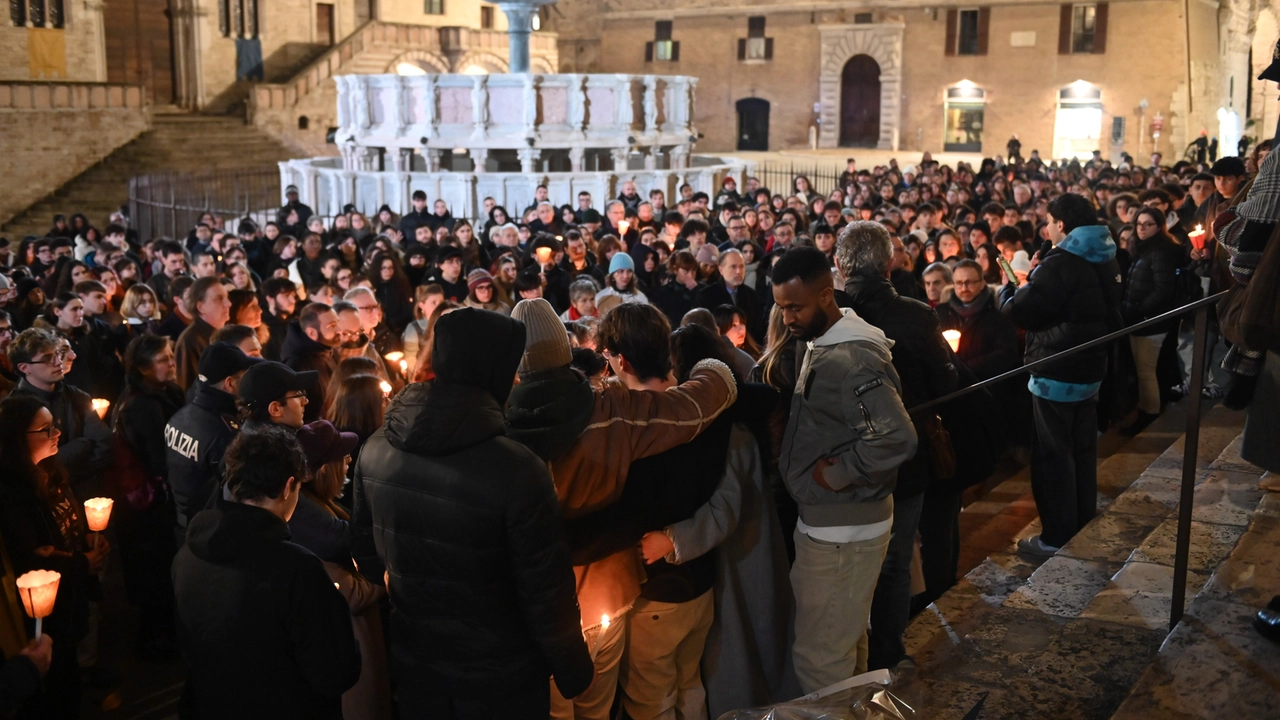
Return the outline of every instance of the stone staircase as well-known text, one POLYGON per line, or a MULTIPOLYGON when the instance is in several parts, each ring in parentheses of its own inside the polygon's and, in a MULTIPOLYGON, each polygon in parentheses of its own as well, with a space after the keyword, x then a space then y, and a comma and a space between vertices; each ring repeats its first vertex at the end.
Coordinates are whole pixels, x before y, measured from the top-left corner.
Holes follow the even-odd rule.
MULTIPOLYGON (((1258 488, 1263 472, 1238 458, 1244 415, 1215 406, 1202 415, 1187 591, 1189 611, 1172 635, 1168 631, 1183 445, 1182 420, 1174 411, 1099 466, 1099 516, 1053 557, 1039 560, 1016 554, 1016 539, 1039 533, 1039 519, 1033 520, 912 622, 905 642, 917 665, 923 717, 942 719, 1107 718, 1280 717, 1280 648, 1253 634, 1248 618, 1280 589, 1280 562, 1273 551, 1280 536, 1280 500, 1258 488)), ((1027 479, 1015 476, 996 491, 1017 494, 1027 479)), ((1016 506, 1014 512, 989 523, 1027 522, 1016 506)))
POLYGON ((53 214, 84 213, 99 230, 106 225, 109 215, 127 201, 128 181, 133 176, 161 172, 197 173, 214 170, 274 168, 276 162, 294 157, 283 145, 240 119, 231 117, 157 113, 153 118, 151 128, 0 227, 0 233, 16 242, 29 234, 41 236, 50 228, 53 214))

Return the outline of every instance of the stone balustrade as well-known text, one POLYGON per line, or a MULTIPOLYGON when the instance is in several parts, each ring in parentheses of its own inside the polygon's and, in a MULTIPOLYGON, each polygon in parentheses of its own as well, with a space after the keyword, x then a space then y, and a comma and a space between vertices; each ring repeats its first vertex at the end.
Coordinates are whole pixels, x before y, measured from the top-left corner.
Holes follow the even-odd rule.
POLYGON ((385 203, 399 214, 411 210, 411 195, 414 190, 424 190, 431 200, 444 199, 455 217, 477 218, 481 216, 484 198, 491 197, 515 216, 532 203, 538 186, 547 185, 550 198, 558 204, 574 203, 579 192, 589 192, 601 208, 608 199, 617 197, 623 181, 634 180, 641 196, 647 198, 650 190, 661 189, 673 205, 681 185, 688 183, 694 190, 714 195, 725 177, 733 176, 742 188, 746 177, 755 171, 754 164, 731 158, 691 156, 682 168, 664 169, 633 168, 629 165, 643 165, 645 159, 632 155, 626 169, 588 172, 457 172, 352 170, 345 167, 341 158, 327 157, 291 160, 280 163, 281 188, 296 184, 300 192, 300 199, 322 216, 340 215, 345 204, 354 204, 363 214, 372 215, 385 203))
POLYGON ((584 154, 594 148, 624 158, 628 152, 640 150, 654 156, 650 169, 665 165, 676 167, 688 157, 697 136, 693 123, 693 93, 698 79, 684 76, 544 74, 432 74, 417 76, 379 75, 338 75, 338 130, 336 138, 348 170, 404 170, 408 152, 425 150, 432 159, 437 153, 467 147, 479 167, 490 150, 521 151, 522 171, 534 171, 540 156, 552 151, 565 152, 573 170, 582 170, 584 154), (385 158, 385 169, 372 166, 375 155, 385 158))
POLYGON ((144 113, 150 105, 141 85, 132 85, 96 83, 35 82, 16 82, 0 82, 0 111, 28 111, 130 109, 144 113))

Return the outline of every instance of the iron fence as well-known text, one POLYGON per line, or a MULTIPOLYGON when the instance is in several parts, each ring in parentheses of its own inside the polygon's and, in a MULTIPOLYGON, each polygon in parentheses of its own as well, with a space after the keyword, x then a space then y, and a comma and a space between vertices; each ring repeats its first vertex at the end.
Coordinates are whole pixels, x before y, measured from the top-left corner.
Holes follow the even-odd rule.
POLYGON ((227 229, 233 232, 239 219, 250 218, 260 225, 275 218, 276 209, 281 205, 280 172, 272 166, 260 169, 221 171, 193 175, 174 173, 145 175, 130 178, 128 196, 131 224, 137 229, 140 241, 147 242, 157 238, 183 238, 198 223, 202 214, 210 212, 224 222, 227 229))
POLYGON ((842 170, 835 165, 820 165, 813 163, 787 163, 772 161, 758 164, 755 175, 763 187, 768 188, 772 194, 790 195, 794 189, 794 178, 803 175, 809 180, 811 191, 824 195, 829 195, 831 191, 837 188, 842 170))

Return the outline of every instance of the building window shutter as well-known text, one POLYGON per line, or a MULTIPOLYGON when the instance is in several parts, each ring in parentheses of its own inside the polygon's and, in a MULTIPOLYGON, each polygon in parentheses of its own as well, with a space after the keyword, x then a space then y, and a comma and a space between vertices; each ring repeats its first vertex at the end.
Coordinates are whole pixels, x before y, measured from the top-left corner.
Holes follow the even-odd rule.
POLYGON ((654 41, 648 41, 645 45, 645 62, 648 63, 653 62, 654 46, 654 41))
POLYGON ((765 43, 765 59, 770 61, 773 57, 773 38, 766 38, 765 43))
POLYGON ((1062 55, 1071 54, 1072 27, 1073 6, 1070 4, 1062 4, 1060 11, 1059 44, 1058 53, 1062 55))
POLYGON ((680 51, 680 41, 672 41, 671 57, 671 61, 674 62, 679 61, 680 57, 679 55, 680 51))
POLYGON ((737 58, 740 62, 746 60, 746 53, 747 39, 743 38, 738 39, 737 58))
POLYGON ((956 52, 958 24, 958 11, 954 9, 947 10, 946 21, 945 52, 945 56, 954 56, 956 52))
POLYGON ((1095 11, 1095 22, 1093 54, 1105 54, 1108 22, 1108 3, 1102 2, 1096 4, 1095 11))
POLYGON ((978 15, 977 44, 977 55, 984 56, 988 54, 989 34, 990 8, 979 8, 978 15))

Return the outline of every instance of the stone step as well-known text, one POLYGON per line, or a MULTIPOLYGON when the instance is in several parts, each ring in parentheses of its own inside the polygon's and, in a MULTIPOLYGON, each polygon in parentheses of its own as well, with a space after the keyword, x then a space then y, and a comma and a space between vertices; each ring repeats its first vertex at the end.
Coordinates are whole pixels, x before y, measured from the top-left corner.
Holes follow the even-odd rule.
POLYGON ((269 167, 294 155, 287 148, 236 117, 162 113, 153 116, 151 128, 98 163, 31 206, 0 228, 4 236, 20 239, 26 235, 42 235, 50 227, 53 215, 84 212, 95 226, 102 227, 107 223, 108 215, 126 201, 129 178, 144 174, 165 172, 198 173, 202 171, 269 167))
MULTIPOLYGON (((993 554, 912 622, 906 637, 908 652, 915 657, 931 717, 958 718, 966 714, 984 693, 987 697, 983 718, 1108 718, 1153 658, 1167 632, 1182 439, 1155 438, 1145 443, 1133 442, 1135 459, 1118 452, 1101 465, 1099 474, 1108 478, 1099 499, 1107 509, 1055 556, 1042 562, 1016 554, 1016 545, 993 554), (1134 478, 1135 463, 1148 462, 1134 478)), ((1243 533, 1250 509, 1257 503, 1259 471, 1238 459, 1238 438, 1244 416, 1216 406, 1203 416, 1199 452, 1191 573, 1188 579, 1188 597, 1193 596, 1243 533)), ((1038 533, 1038 519, 1023 529, 1022 536, 1038 533)))

